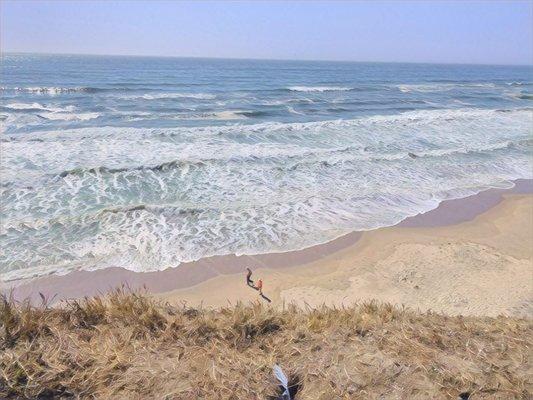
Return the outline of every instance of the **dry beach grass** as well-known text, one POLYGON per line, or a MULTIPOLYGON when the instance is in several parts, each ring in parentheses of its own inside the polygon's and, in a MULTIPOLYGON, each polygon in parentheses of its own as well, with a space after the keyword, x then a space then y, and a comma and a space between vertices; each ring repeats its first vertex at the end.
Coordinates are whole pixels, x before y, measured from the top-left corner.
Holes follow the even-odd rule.
POLYGON ((171 306, 141 293, 118 289, 108 295, 63 303, 60 307, 34 306, 4 298, 0 306, 0 398, 193 399, 266 399, 279 393, 271 368, 278 363, 298 387, 295 399, 452 398, 468 393, 471 399, 494 399, 529 398, 531 391, 529 360, 533 327, 531 320, 511 317, 453 317, 432 313, 424 313, 373 302, 342 308, 303 309, 293 306, 274 308, 257 303, 232 305, 218 310, 171 306))

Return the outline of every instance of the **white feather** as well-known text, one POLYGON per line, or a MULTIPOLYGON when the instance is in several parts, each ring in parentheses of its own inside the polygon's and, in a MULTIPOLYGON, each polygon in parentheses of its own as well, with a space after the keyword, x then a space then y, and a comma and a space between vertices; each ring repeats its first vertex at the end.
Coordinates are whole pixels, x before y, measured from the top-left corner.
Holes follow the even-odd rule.
POLYGON ((280 366, 276 364, 275 364, 273 368, 273 371, 275 376, 283 387, 285 388, 285 390, 282 395, 283 397, 287 396, 288 399, 291 400, 290 394, 288 386, 288 379, 286 375, 283 372, 280 366))

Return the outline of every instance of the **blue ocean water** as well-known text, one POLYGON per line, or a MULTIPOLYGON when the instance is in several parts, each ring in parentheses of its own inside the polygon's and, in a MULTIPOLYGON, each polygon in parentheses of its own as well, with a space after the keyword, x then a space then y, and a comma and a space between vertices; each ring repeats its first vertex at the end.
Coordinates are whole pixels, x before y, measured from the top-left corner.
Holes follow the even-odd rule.
POLYGON ((1 61, 1 183, 0 278, 7 280, 75 270, 119 266, 138 271, 159 270, 214 254, 251 254, 298 249, 324 242, 346 233, 392 225, 409 216, 435 208, 443 199, 467 196, 489 187, 506 187, 516 178, 532 178, 533 67, 202 59, 137 57, 4 54, 1 61))

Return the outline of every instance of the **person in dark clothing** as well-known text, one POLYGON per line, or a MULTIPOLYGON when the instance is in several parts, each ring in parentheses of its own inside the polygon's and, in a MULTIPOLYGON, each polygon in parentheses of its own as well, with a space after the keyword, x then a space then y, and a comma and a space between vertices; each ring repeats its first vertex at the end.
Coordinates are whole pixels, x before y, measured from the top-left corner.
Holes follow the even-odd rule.
POLYGON ((248 286, 253 287, 255 288, 254 283, 255 282, 251 279, 252 273, 252 272, 250 268, 246 268, 247 273, 246 276, 246 282, 248 286))

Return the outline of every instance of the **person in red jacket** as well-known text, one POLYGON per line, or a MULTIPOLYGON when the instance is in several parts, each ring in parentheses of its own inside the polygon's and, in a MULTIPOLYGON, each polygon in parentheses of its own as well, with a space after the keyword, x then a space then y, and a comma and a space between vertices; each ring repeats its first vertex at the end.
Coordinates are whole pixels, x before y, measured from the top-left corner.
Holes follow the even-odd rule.
POLYGON ((260 292, 258 293, 262 296, 263 295, 262 290, 263 284, 262 279, 259 279, 257 282, 256 286, 254 287, 260 292))

